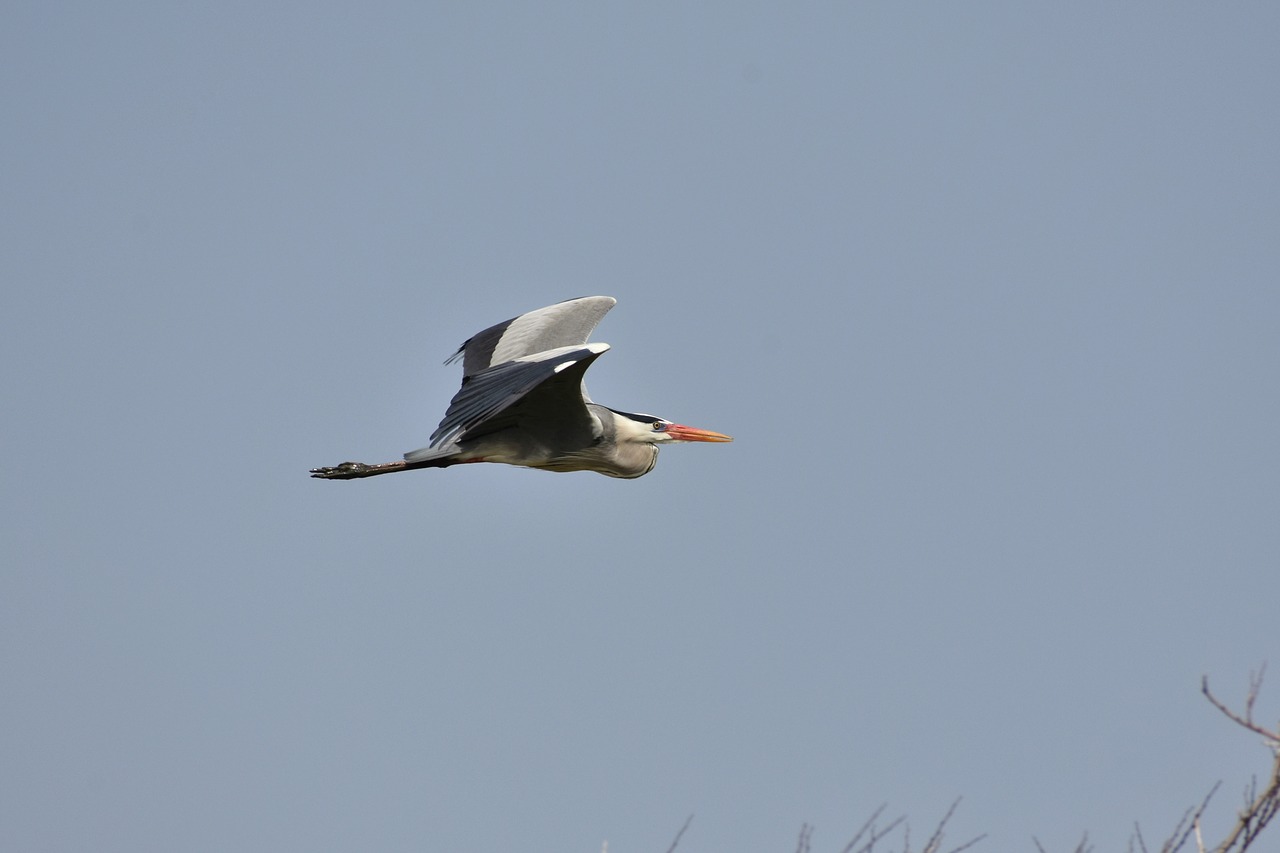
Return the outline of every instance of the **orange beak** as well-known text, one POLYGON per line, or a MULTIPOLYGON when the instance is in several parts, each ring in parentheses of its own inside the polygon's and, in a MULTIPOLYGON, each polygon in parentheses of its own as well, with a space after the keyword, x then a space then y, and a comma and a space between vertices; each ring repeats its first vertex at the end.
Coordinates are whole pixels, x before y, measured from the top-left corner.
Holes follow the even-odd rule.
POLYGON ((733 442, 733 437, 719 433, 678 424, 669 424, 665 431, 673 441, 702 442, 733 442))

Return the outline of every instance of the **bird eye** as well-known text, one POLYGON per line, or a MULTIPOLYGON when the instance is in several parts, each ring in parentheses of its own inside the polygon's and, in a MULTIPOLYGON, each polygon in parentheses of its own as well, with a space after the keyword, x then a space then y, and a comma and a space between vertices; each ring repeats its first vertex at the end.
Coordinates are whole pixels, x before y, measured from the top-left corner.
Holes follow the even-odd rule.
POLYGON ((661 432, 666 430, 666 423, 662 421, 655 421, 652 425, 653 430, 657 432, 661 432))

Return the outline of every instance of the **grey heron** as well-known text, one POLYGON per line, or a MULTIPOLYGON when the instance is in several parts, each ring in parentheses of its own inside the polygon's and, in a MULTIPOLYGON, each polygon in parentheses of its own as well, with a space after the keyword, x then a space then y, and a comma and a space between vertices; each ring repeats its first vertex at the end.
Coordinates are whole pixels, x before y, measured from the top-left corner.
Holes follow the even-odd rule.
POLYGON ((661 444, 677 442, 729 442, 731 436, 674 423, 659 417, 611 409, 590 400, 582 379, 593 361, 611 348, 606 343, 586 343, 592 331, 617 300, 608 296, 593 296, 569 300, 523 314, 479 332, 464 343, 445 363, 463 360, 463 382, 426 447, 404 454, 404 459, 380 464, 353 462, 310 470, 313 477, 328 479, 354 479, 421 468, 441 468, 463 463, 494 462, 552 471, 593 471, 617 478, 638 478, 654 468, 661 444))

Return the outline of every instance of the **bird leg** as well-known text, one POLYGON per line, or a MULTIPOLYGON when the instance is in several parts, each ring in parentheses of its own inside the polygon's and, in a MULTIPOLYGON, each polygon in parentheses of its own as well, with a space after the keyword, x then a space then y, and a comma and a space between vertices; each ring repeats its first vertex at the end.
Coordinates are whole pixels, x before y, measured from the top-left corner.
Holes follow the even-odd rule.
POLYGON ((311 469, 310 473, 313 478, 333 479, 351 479, 367 477, 404 470, 408 467, 404 459, 392 462, 372 465, 358 462, 346 462, 334 467, 326 467, 311 469))

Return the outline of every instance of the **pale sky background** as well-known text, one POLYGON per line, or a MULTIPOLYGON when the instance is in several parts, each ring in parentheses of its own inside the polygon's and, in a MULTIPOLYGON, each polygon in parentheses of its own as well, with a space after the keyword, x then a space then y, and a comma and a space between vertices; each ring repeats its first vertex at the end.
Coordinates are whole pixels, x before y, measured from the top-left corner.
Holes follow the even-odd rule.
POLYGON ((1253 668, 1274 664, 1258 711, 1280 717, 1280 6, 1272 3, 367 3, 15 3, 7 3, 0 35, 2 106, 0 369, 5 468, 0 487, 0 849, 7 851, 590 851, 663 851, 690 812, 682 853, 793 851, 802 822, 815 825, 814 852, 837 851, 877 805, 909 815, 920 840, 958 795, 953 841, 988 832, 980 851, 1069 850, 1086 830, 1102 850, 1122 849, 1136 820, 1153 841, 1222 778, 1208 831, 1220 833, 1267 753, 1198 696, 1201 675, 1238 702, 1253 668), (595 336, 614 345, 588 376, 598 401, 735 435, 735 444, 676 446, 640 481, 476 465, 351 482, 309 480, 308 467, 387 459, 424 444, 460 379, 443 361, 471 333, 527 310, 588 293, 619 298, 595 336))

